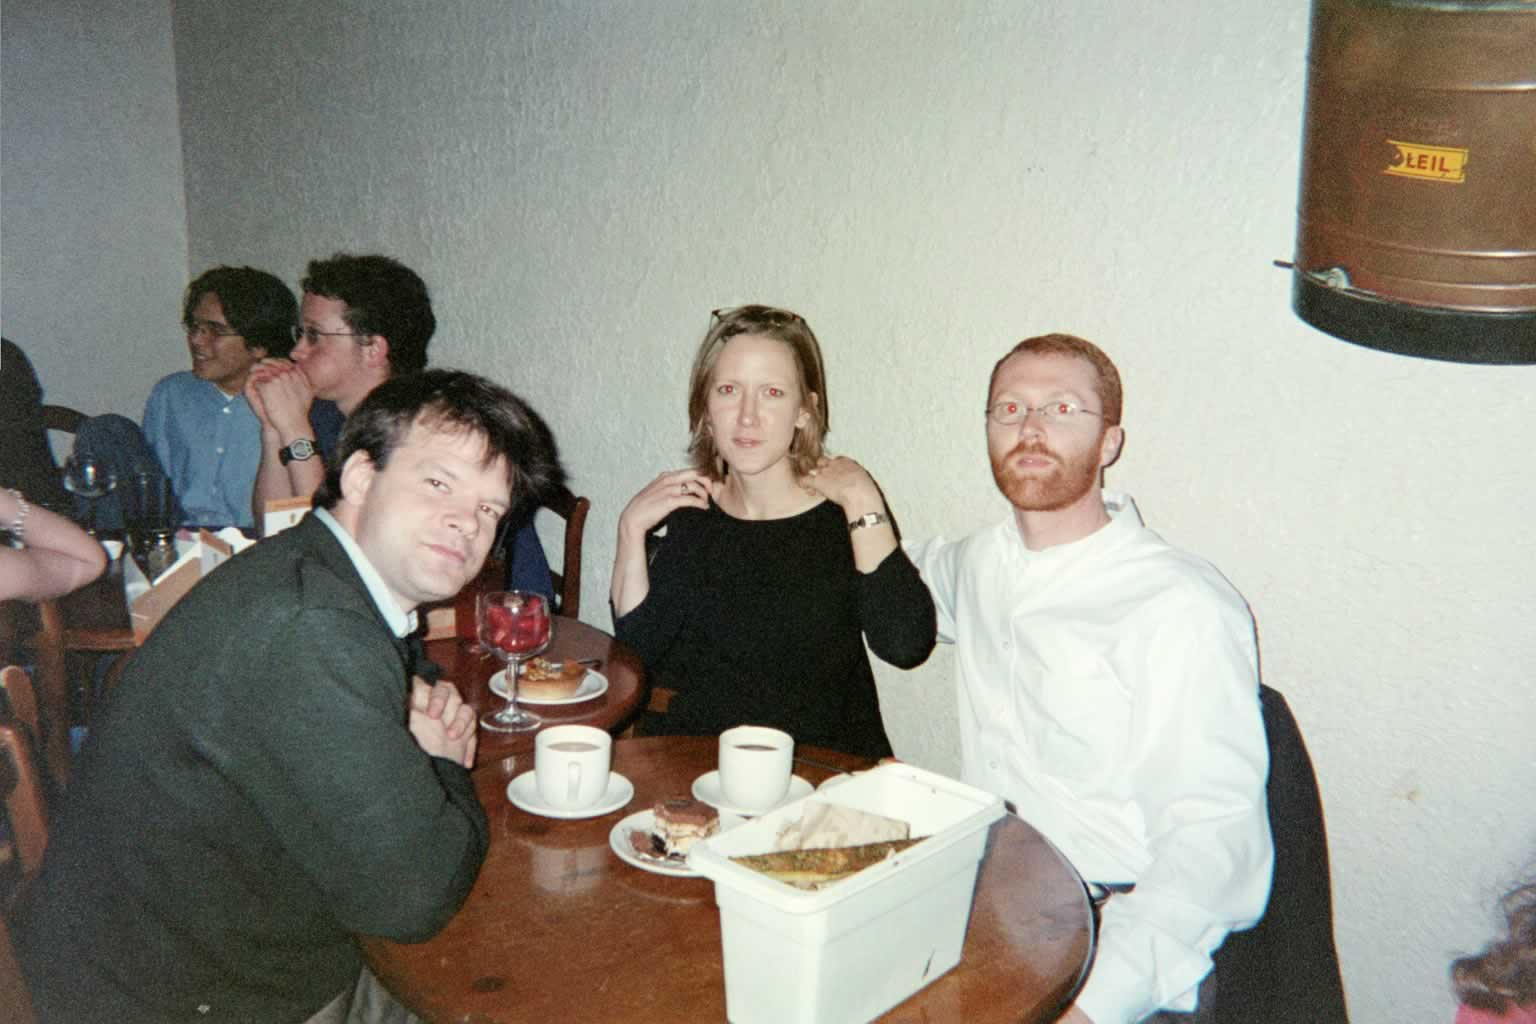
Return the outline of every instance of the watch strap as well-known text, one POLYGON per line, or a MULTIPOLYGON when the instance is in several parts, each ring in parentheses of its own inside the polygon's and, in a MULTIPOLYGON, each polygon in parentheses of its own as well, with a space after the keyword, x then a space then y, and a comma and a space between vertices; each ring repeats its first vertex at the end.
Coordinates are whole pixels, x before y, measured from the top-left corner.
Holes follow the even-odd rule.
POLYGON ((849 528, 850 532, 866 527, 872 527, 884 523, 890 523, 890 518, 886 513, 872 512, 861 516, 849 522, 849 528))

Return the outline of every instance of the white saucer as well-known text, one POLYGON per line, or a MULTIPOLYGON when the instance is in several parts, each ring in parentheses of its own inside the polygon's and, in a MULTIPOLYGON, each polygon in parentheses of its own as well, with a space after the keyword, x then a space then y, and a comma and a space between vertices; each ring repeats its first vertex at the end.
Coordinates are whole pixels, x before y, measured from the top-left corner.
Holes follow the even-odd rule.
MULTIPOLYGON (((609 687, 609 683, 604 675, 594 670, 589 669, 582 681, 570 696, 555 698, 539 698, 525 695, 520 692, 518 696, 518 705, 548 706, 572 704, 594 699, 605 693, 609 687)), ((489 684, 492 693, 504 699, 508 696, 505 672, 499 672, 492 677, 489 684)))
POLYGON ((657 855, 642 855, 634 849, 628 835, 636 830, 648 836, 654 824, 654 813, 649 809, 631 814, 614 826, 609 835, 610 847, 620 859, 633 866, 652 873, 677 877, 701 877, 699 873, 689 867, 685 861, 672 861, 657 855))
POLYGON ((546 817, 564 819, 582 819, 606 815, 627 805, 634 797, 634 787, 626 777, 616 772, 610 772, 608 787, 600 801, 595 806, 574 810, 556 808, 546 805, 538 793, 535 771, 528 771, 519 775, 508 784, 506 791, 507 797, 514 805, 527 812, 546 817))
POLYGON ((720 787, 719 771, 710 771, 696 779, 692 786, 692 794, 695 798, 710 804, 721 811, 745 817, 751 817, 767 813, 812 793, 814 788, 810 782, 796 775, 791 776, 789 787, 785 797, 770 807, 759 810, 745 809, 728 804, 720 787))

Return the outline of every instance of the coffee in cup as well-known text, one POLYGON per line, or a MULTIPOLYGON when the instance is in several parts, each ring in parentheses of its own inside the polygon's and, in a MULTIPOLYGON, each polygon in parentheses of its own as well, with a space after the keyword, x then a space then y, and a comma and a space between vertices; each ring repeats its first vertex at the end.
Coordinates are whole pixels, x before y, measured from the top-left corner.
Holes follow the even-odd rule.
POLYGON ((732 808, 750 812, 764 811, 779 803, 789 791, 794 740, 790 735, 780 730, 758 726, 739 726, 720 734, 718 766, 721 791, 726 803, 732 808))
POLYGON ((535 739, 535 777, 540 799, 551 808, 569 811, 582 810, 597 805, 608 789, 612 746, 611 736, 603 730, 585 725, 563 725, 544 728, 535 739))

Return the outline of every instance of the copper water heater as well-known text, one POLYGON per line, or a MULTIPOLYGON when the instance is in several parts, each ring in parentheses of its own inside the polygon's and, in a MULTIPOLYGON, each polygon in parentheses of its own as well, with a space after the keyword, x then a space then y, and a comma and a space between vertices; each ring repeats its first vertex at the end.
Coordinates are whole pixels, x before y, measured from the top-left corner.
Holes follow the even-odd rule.
POLYGON ((1303 321, 1345 340, 1392 352, 1460 362, 1536 364, 1536 0, 1313 0, 1293 304, 1303 321))

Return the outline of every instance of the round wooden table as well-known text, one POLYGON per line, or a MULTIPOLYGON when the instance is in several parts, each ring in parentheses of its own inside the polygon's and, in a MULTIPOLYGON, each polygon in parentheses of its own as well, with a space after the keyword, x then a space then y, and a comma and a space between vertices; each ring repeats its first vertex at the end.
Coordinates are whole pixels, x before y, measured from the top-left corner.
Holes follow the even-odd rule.
MULTIPOLYGON (((585 724, 611 731, 625 724, 638 713, 643 694, 644 668, 638 655, 605 632, 577 620, 558 615, 553 617, 553 639, 544 656, 553 659, 598 658, 596 670, 606 677, 610 687, 600 697, 574 704, 552 705, 523 704, 525 709, 549 724, 585 724)), ((504 662, 485 655, 472 644, 454 637, 427 642, 427 656, 442 668, 442 678, 456 683, 465 701, 474 707, 477 715, 504 707, 505 699, 490 690, 490 679, 504 670, 504 662)), ((531 754, 536 732, 500 733, 480 729, 476 757, 476 770, 514 754, 531 754)))
MULTIPOLYGON (((587 820, 553 820, 516 809, 503 794, 510 779, 531 768, 531 757, 516 757, 476 771, 477 791, 490 817, 491 843, 486 862, 463 908, 433 940, 412 946, 365 938, 362 950, 374 972, 402 1003, 429 1021, 725 1021, 720 923, 710 880, 653 875, 622 862, 608 847, 609 832, 620 819, 667 796, 688 794, 693 779, 716 766, 716 738, 668 737, 618 741, 614 748, 614 769, 633 781, 637 796, 626 808, 587 820)), ((1075 995, 1092 959, 1092 912, 1081 881, 1069 863, 1027 823, 1009 815, 991 829, 960 964, 880 1019, 907 1022, 1053 1022, 1075 995)), ((796 753, 850 770, 870 766, 866 761, 812 748, 796 753)), ((797 761, 795 772, 816 784, 832 774, 826 768, 797 761)))

